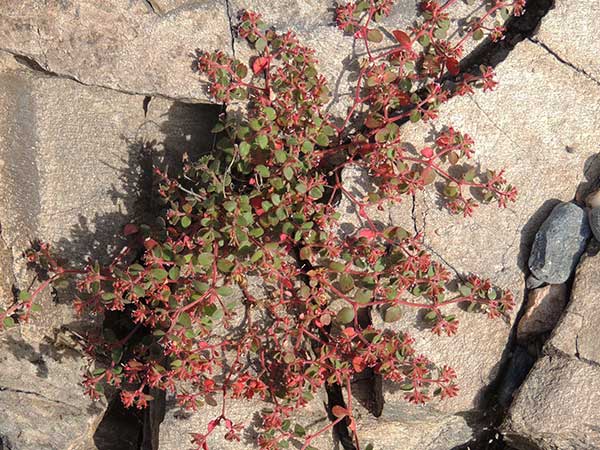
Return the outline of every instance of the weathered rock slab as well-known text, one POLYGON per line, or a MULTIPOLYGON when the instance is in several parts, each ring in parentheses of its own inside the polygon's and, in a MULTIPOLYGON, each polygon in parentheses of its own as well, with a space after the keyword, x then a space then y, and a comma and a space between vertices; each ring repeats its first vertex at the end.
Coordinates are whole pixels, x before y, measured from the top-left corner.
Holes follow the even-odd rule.
POLYGON ((600 368, 572 358, 546 356, 537 362, 517 396, 502 427, 503 433, 510 444, 520 450, 579 450, 600 448, 600 410, 597 406, 600 401, 600 387, 598 383, 600 368))
MULTIPOLYGON (((150 192, 152 185, 151 167, 153 162, 161 162, 167 152, 176 161, 183 151, 193 152, 210 140, 205 138, 215 121, 213 108, 205 105, 184 105, 161 99, 153 99, 143 111, 144 98, 103 89, 87 87, 73 81, 49 76, 40 76, 14 63, 14 58, 0 51, 0 159, 0 305, 5 306, 13 302, 12 288, 29 289, 34 271, 28 271, 22 253, 35 238, 46 241, 71 264, 82 265, 87 255, 106 261, 121 247, 119 236, 123 225, 149 208, 140 192, 150 192)), ((80 384, 84 362, 81 350, 68 331, 94 325, 94 318, 77 318, 72 310, 70 293, 59 290, 54 297, 47 292, 40 298, 43 312, 35 315, 30 322, 1 335, 0 346, 0 440, 11 450, 89 450, 95 448, 92 437, 106 406, 105 401, 93 402, 86 397, 80 384)))
POLYGON ((28 58, 44 70, 91 85, 100 86, 135 94, 160 95, 181 100, 207 101, 207 96, 192 70, 193 54, 197 48, 210 51, 219 49, 231 53, 231 35, 226 0, 181 2, 177 5, 165 5, 164 15, 152 10, 145 1, 112 0, 99 2, 89 0, 40 2, 36 0, 19 1, 1 0, 0 5, 0 49, 28 58))
POLYGON ((430 408, 411 405, 396 405, 379 419, 365 413, 358 415, 357 430, 363 444, 372 443, 377 450, 446 450, 463 444, 473 439, 473 431, 464 418, 460 416, 440 413, 430 408))
POLYGON ((557 352, 595 363, 600 365, 600 326, 600 309, 597 305, 600 291, 600 280, 598 276, 598 269, 600 262, 600 244, 592 240, 581 261, 576 272, 569 305, 547 344, 547 351, 551 353, 557 352))
POLYGON ((565 0, 553 2, 554 6, 542 21, 535 38, 547 47, 565 62, 572 65, 596 80, 600 80, 600 43, 595 39, 589 37, 600 34, 600 23, 597 19, 600 15, 600 4, 594 0, 565 0))

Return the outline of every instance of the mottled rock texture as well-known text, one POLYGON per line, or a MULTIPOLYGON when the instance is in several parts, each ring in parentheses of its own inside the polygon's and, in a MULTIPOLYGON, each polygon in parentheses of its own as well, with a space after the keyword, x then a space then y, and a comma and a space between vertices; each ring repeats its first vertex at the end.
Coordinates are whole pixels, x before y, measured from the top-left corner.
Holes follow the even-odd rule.
MULTIPOLYGON (((32 281, 32 272, 26 270, 22 253, 35 238, 50 242, 61 255, 76 263, 83 264, 88 254, 106 261, 122 243, 118 236, 122 226, 134 216, 141 216, 150 208, 146 198, 153 186, 150 169, 153 162, 160 163, 170 148, 169 158, 175 163, 184 151, 197 151, 214 122, 215 112, 213 107, 188 105, 157 99, 143 108, 144 98, 99 88, 90 88, 70 80, 35 74, 12 63, 13 58, 4 54, 0 68, 0 222, 0 305, 5 306, 12 301, 12 289, 27 289, 32 281)), ((68 330, 81 331, 85 318, 76 318, 72 311, 70 292, 59 291, 42 295, 43 313, 35 316, 31 323, 11 330, 0 336, 0 435, 4 445, 13 450, 72 449, 88 450, 94 448, 93 434, 106 406, 106 401, 93 403, 84 396, 80 384, 83 355, 68 330)), ((87 319, 87 326, 94 326, 94 319, 87 319)))

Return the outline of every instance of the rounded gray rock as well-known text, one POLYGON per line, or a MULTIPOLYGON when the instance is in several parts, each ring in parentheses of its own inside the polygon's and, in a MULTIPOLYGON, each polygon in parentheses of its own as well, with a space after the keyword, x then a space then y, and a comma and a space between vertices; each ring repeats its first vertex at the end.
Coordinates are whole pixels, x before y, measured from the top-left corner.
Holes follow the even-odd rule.
POLYGON ((533 277, 537 280, 547 283, 554 284, 564 283, 573 271, 581 255, 585 249, 586 243, 591 234, 590 228, 585 210, 573 203, 561 203, 555 207, 539 229, 534 240, 528 264, 533 277))
POLYGON ((592 232, 595 238, 600 242, 600 207, 597 207, 592 209, 589 214, 589 222, 591 229, 592 232))

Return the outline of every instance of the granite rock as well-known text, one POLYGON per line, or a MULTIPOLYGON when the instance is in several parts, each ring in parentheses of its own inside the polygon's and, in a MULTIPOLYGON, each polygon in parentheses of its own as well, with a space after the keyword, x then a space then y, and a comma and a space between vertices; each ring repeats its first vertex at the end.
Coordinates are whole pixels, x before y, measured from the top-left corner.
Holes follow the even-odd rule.
MULTIPOLYGON (((22 253, 34 239, 46 240, 65 260, 84 265, 86 255, 106 262, 123 243, 119 238, 122 226, 151 208, 141 193, 152 190, 151 165, 163 161, 167 155, 176 161, 186 149, 192 152, 206 143, 205 137, 215 121, 215 108, 205 105, 185 105, 161 99, 153 99, 143 111, 144 97, 117 93, 111 90, 87 87, 73 81, 34 73, 14 63, 14 58, 0 52, 0 278, 0 307, 13 302, 12 289, 28 289, 33 281, 33 271, 28 271, 22 253)), ((70 292, 59 289, 54 293, 46 292, 40 297, 43 313, 35 315, 30 322, 0 335, 0 443, 13 450, 91 450, 96 448, 92 436, 106 409, 106 401, 92 402, 86 397, 80 384, 84 361, 82 351, 72 333, 97 324, 93 318, 77 318, 72 309, 70 292)))
POLYGON ((520 450, 579 450, 600 448, 600 411, 597 406, 600 399, 598 380, 600 376, 600 368, 572 358, 546 356, 537 362, 516 397, 502 426, 502 431, 509 444, 520 450))

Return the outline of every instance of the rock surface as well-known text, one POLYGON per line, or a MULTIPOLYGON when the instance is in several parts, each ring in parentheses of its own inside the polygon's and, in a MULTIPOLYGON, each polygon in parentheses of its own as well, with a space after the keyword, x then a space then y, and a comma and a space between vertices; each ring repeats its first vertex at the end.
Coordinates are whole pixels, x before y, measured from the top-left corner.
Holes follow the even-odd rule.
POLYGON ((524 343, 533 336, 552 331, 560 318, 568 301, 568 289, 565 283, 559 285, 554 284, 531 290, 528 294, 528 300, 526 306, 525 314, 519 320, 517 332, 517 341, 524 343))
POLYGON ((563 316, 547 344, 547 351, 551 353, 559 353, 564 354, 600 365, 600 333, 599 329, 600 319, 600 309, 598 305, 598 297, 600 290, 600 281, 598 277, 598 268, 600 264, 600 244, 592 240, 577 269, 571 295, 571 300, 563 316))
MULTIPOLYGON (((192 151, 202 142, 214 121, 213 108, 205 106, 190 107, 164 100, 152 99, 145 117, 142 97, 116 93, 105 89, 85 87, 73 81, 35 74, 15 67, 13 57, 0 53, 0 185, 0 305, 4 306, 12 302, 12 287, 27 289, 31 280, 31 272, 27 271, 21 254, 35 238, 50 242, 67 260, 82 264, 87 254, 106 260, 121 243, 117 237, 124 223, 145 208, 138 193, 153 187, 148 175, 152 161, 160 162, 167 148, 192 151)), ((92 403, 83 395, 80 374, 83 363, 81 351, 64 326, 71 330, 80 330, 83 324, 73 314, 68 293, 60 291, 52 298, 49 294, 42 298, 43 313, 36 315, 32 322, 1 334, 0 339, 0 441, 11 450, 89 450, 94 448, 93 433, 104 412, 105 402, 92 403)))
POLYGON ((533 277, 539 282, 555 284, 565 283, 575 268, 591 234, 586 212, 580 207, 573 203, 567 202, 556 206, 537 232, 533 244, 528 263, 533 277))
MULTIPOLYGON (((165 418, 160 427, 159 446, 160 450, 180 450, 191 442, 191 433, 206 433, 208 423, 221 414, 221 403, 213 407, 205 405, 195 413, 180 410, 177 406, 174 398, 167 398, 165 418)), ((224 425, 217 428, 208 439, 209 448, 214 448, 220 450, 255 450, 259 447, 255 444, 257 435, 255 425, 261 409, 270 406, 266 403, 262 403, 258 400, 248 401, 242 399, 238 400, 227 400, 227 410, 228 418, 235 422, 250 426, 243 432, 241 441, 226 441, 223 437, 225 430, 224 425)), ((308 434, 314 433, 325 427, 330 423, 324 406, 325 398, 316 398, 294 417, 295 422, 303 426, 308 434)), ((311 445, 319 450, 342 450, 331 430, 319 436, 312 441, 311 445)))
POLYGON ((594 0, 565 0, 553 2, 554 7, 551 11, 543 20, 536 35, 535 39, 550 49, 558 58, 572 65, 578 70, 586 74, 597 82, 600 81, 600 62, 598 58, 600 51, 600 42, 589 37, 600 33, 600 24, 597 19, 600 15, 600 4, 594 0))
POLYGON ((600 374, 600 354, 597 343, 600 338, 598 327, 600 320, 597 303, 600 281, 597 276, 598 270, 600 244, 592 240, 577 269, 569 305, 559 324, 544 349, 545 356, 537 362, 518 394, 503 427, 509 441, 520 450, 538 449, 547 450, 571 450, 600 448, 600 414, 597 406, 600 401, 600 387, 598 381, 600 374))
POLYGON ((0 49, 25 57, 44 70, 91 85, 104 87, 135 94, 167 96, 176 99, 207 100, 206 95, 192 70, 193 52, 198 48, 209 50, 219 49, 231 52, 231 35, 226 0, 173 2, 164 5, 164 15, 147 7, 147 2, 140 0, 109 0, 100 2, 89 0, 41 2, 34 0, 15 2, 1 0, 0 5, 0 49))
POLYGON ((441 414, 427 407, 416 407, 406 404, 397 406, 387 414, 379 418, 375 418, 367 414, 358 415, 357 431, 363 443, 372 443, 377 450, 448 450, 465 443, 472 439, 473 431, 466 421, 464 417, 453 415, 441 414))
POLYGON ((537 362, 518 394, 503 426, 503 431, 508 442, 519 450, 579 450, 600 448, 600 431, 598 427, 600 420, 600 411, 597 406, 600 399, 598 381, 600 374, 600 368, 575 359, 547 356, 537 362))

